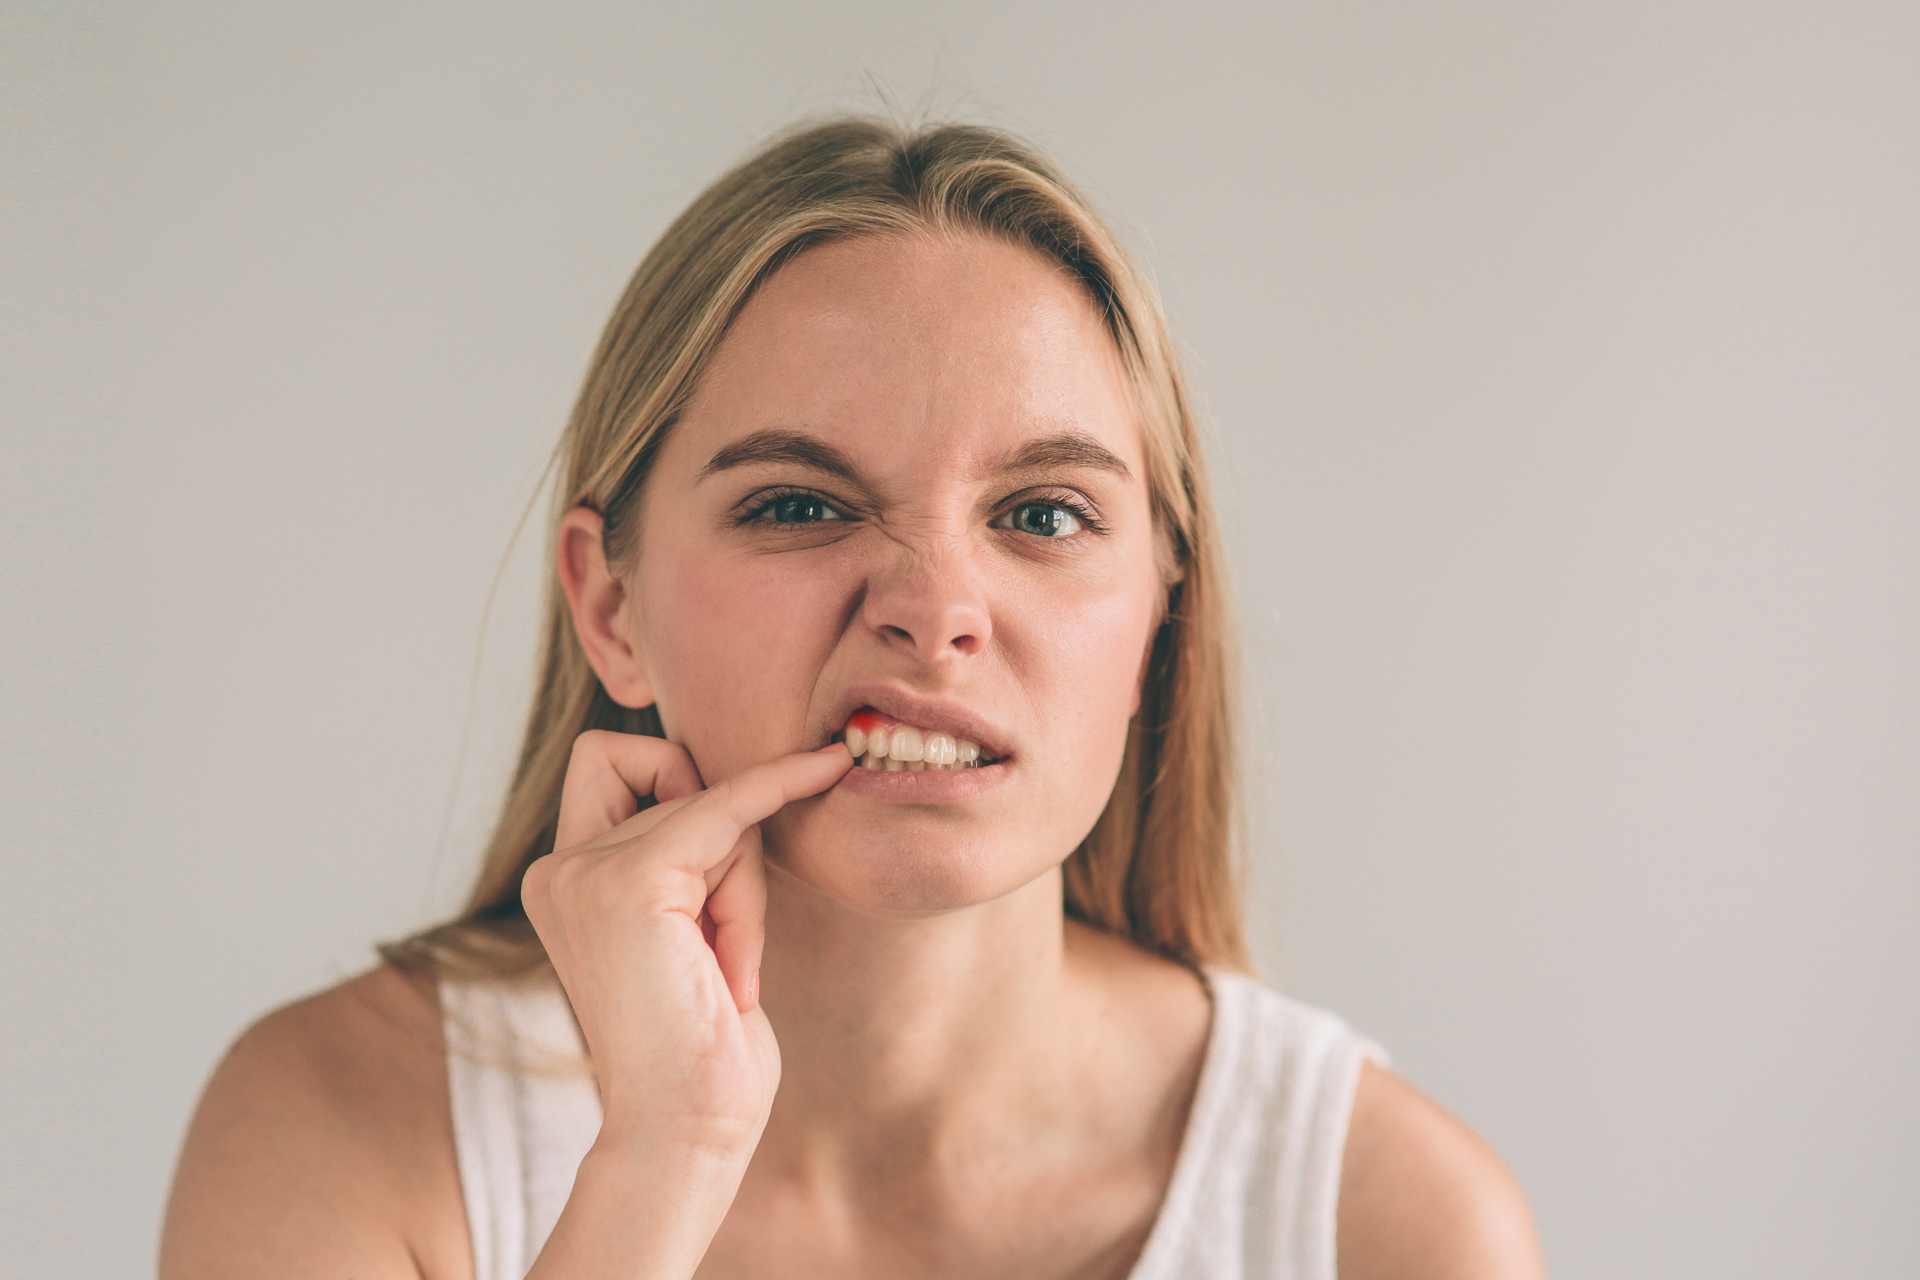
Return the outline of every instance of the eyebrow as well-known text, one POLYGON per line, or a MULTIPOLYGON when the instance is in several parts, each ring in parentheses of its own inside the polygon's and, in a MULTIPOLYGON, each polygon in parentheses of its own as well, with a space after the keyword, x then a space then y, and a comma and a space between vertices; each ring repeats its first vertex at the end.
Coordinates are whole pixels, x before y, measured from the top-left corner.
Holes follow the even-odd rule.
MULTIPOLYGON (((770 428, 756 431, 718 450, 698 472, 695 483, 730 469, 747 465, 787 463, 819 471, 871 490, 872 486, 845 452, 817 436, 791 428, 770 428)), ((1053 468, 1087 468, 1106 472, 1130 483, 1133 477, 1125 462, 1084 430, 1071 429, 1021 442, 983 469, 980 475, 989 476, 1053 468)))

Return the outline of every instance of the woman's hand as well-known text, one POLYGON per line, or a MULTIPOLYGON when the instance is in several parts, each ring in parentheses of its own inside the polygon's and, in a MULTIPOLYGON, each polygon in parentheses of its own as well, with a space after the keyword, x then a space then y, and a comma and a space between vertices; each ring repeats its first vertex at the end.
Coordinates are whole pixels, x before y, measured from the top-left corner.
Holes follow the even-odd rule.
POLYGON ((749 1159, 761 1138, 781 1076, 778 1045, 758 999, 759 966, 764 947, 765 879, 759 823, 793 801, 816 794, 838 781, 853 760, 843 743, 762 763, 706 789, 686 749, 659 737, 590 730, 576 738, 563 787, 554 851, 530 863, 521 887, 525 912, 545 947, 582 1030, 603 1102, 602 1139, 688 1144, 749 1159), (646 794, 658 802, 641 811, 636 798, 646 794))

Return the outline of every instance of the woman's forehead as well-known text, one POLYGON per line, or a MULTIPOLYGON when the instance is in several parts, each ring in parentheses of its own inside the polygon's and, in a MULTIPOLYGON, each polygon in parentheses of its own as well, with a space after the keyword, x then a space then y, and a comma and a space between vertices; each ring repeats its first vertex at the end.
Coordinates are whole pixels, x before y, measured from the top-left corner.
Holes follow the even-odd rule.
POLYGON ((975 455, 983 462, 1066 427, 1092 439, 1140 473, 1132 404, 1119 354, 1085 291, 1034 251, 976 238, 956 245, 863 240, 825 246, 798 256, 764 285, 739 313, 705 371, 683 418, 685 461, 702 468, 715 450, 776 425, 798 427, 852 450, 902 445, 975 455))

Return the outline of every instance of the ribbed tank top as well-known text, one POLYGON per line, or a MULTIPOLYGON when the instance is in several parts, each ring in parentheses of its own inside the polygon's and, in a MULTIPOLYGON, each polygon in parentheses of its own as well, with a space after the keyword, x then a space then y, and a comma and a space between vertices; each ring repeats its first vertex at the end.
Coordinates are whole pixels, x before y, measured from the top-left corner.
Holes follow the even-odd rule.
MULTIPOLYGON (((1390 1065, 1385 1050, 1333 1012, 1293 998, 1244 973, 1203 965, 1214 1009, 1199 1082, 1169 1187, 1130 1280, 1334 1280, 1337 1195, 1349 1117, 1362 1058, 1390 1065)), ((478 1280, 523 1280, 562 1212, 578 1168, 600 1130, 601 1103, 591 1073, 542 1074, 538 1065, 552 1055, 582 1061, 583 1045, 562 989, 550 980, 532 983, 442 981, 440 991, 447 1025, 449 1082, 457 1161, 478 1280), (508 1046, 505 1058, 485 1062, 463 1050, 473 1035, 508 1046)))

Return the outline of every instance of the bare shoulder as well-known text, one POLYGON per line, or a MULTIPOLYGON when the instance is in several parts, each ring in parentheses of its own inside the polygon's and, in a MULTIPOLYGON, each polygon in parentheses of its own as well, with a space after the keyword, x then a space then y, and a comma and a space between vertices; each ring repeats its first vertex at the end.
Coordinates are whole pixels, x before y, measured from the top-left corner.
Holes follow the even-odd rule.
POLYGON ((440 1067, 436 1004, 431 995, 385 965, 269 1011, 244 1028, 227 1047, 202 1089, 174 1170, 160 1246, 160 1276, 357 1274, 408 1279, 422 1274, 406 1218, 435 1153, 422 1138, 431 1129, 433 1082, 440 1067))
MULTIPOLYGON (((338 1110, 340 1119, 369 1136, 416 1137, 423 1108, 429 1110, 436 1097, 445 1103, 444 1046, 436 987, 383 963, 321 991, 286 1004, 261 1017, 242 1034, 235 1047, 251 1046, 303 1074, 312 1094, 338 1110)), ((384 1142, 396 1160, 404 1156, 407 1144, 384 1142)))
POLYGON ((1338 1196, 1337 1253, 1342 1280, 1402 1280, 1411 1276, 1437 1280, 1468 1276, 1501 1280, 1536 1280, 1544 1275, 1544 1262, 1526 1195, 1500 1156, 1474 1131, 1393 1071, 1367 1060, 1362 1066, 1353 1106, 1338 1196))

